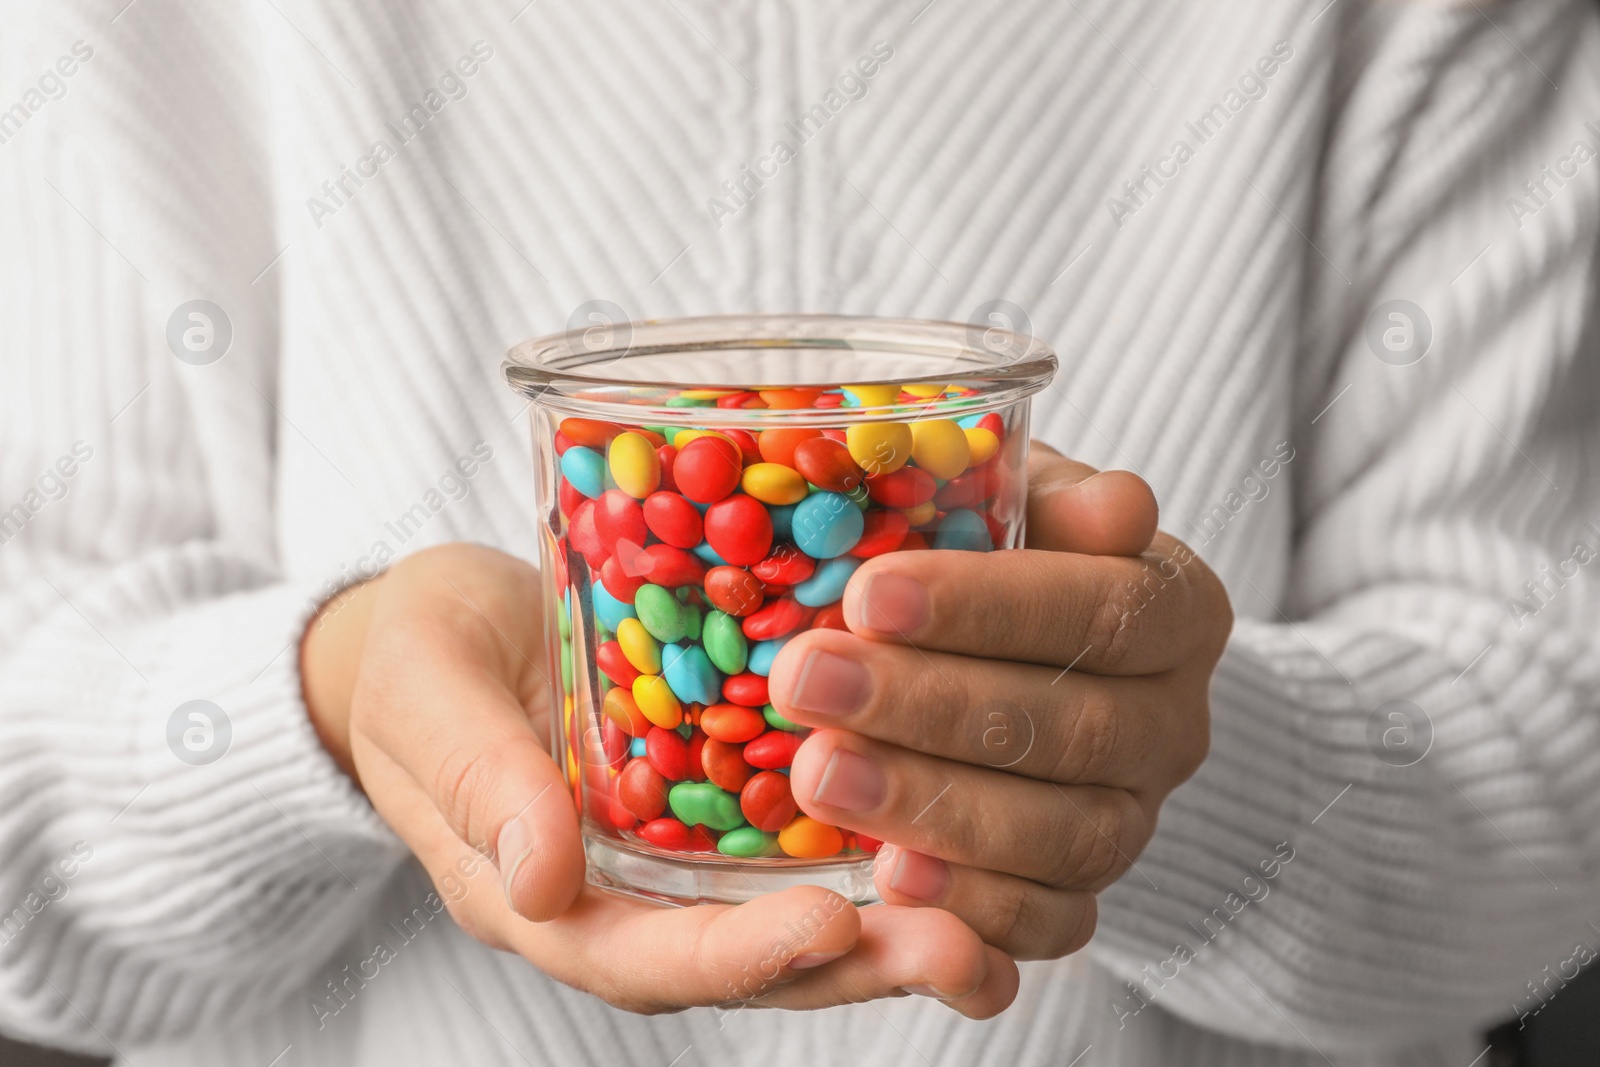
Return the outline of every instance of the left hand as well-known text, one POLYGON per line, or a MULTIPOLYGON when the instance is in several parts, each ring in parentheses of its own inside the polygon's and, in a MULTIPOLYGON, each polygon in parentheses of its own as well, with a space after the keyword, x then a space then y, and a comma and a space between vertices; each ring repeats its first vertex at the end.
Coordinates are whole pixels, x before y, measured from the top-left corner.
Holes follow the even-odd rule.
POLYGON ((1146 482, 1127 472, 1096 472, 1035 443, 1030 472, 1027 549, 991 553, 905 552, 876 557, 855 572, 843 601, 849 632, 812 629, 785 645, 770 673, 770 697, 781 714, 815 729, 792 762, 791 783, 799 806, 814 818, 883 839, 875 884, 888 904, 941 907, 959 916, 988 943, 1019 959, 1060 957, 1086 945, 1096 925, 1095 894, 1122 877, 1151 837, 1163 799, 1199 767, 1209 746, 1208 688, 1233 622, 1223 585, 1186 545, 1157 530, 1157 504, 1146 482))

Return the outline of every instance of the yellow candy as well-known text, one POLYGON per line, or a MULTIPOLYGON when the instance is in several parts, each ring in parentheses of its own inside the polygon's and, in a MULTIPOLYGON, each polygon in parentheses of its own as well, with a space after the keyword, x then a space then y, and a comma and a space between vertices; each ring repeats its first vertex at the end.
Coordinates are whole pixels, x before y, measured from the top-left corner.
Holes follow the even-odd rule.
POLYGON ((856 399, 860 407, 873 407, 893 405, 899 396, 901 387, 897 385, 873 385, 853 384, 842 388, 856 399))
POLYGON ((948 480, 962 474, 967 468, 970 455, 970 448, 966 435, 955 421, 944 419, 920 420, 911 424, 912 456, 918 466, 937 479, 948 480))
POLYGON ((715 400, 724 396, 733 395, 739 391, 735 390, 709 389, 684 389, 680 394, 683 398, 693 400, 715 400))
POLYGON ((789 856, 799 858, 823 858, 838 854, 844 847, 843 833, 837 828, 803 815, 798 815, 779 831, 778 842, 780 849, 789 856))
POLYGON ((987 428, 972 427, 964 430, 970 452, 969 467, 976 467, 988 461, 999 449, 1000 441, 997 435, 987 428))
POLYGON ((644 499, 658 488, 661 474, 659 457, 655 448, 648 439, 637 433, 623 432, 613 439, 608 450, 608 463, 612 478, 618 488, 636 499, 644 499))
POLYGON ((907 384, 901 387, 908 394, 921 398, 931 398, 943 396, 948 388, 944 385, 914 384, 907 384))
POLYGON ((764 503, 772 505, 787 505, 797 503, 808 495, 807 485, 804 478, 794 469, 779 463, 759 462, 745 468, 741 478, 741 487, 744 493, 764 503))
POLYGON ((911 457, 913 440, 912 431, 905 423, 885 422, 856 424, 846 430, 846 447, 854 460, 870 476, 891 473, 903 467, 911 457))
POLYGON ((907 518, 912 527, 920 527, 932 521, 937 516, 937 505, 930 500, 912 508, 900 509, 907 518))
POLYGON ((644 674, 658 674, 662 671, 660 645, 637 618, 627 618, 620 621, 617 632, 617 640, 625 657, 634 668, 644 674))
POLYGON ((633 696, 640 710, 651 723, 664 729, 675 729, 683 720, 682 706, 665 679, 661 676, 644 674, 635 680, 632 687, 633 696))

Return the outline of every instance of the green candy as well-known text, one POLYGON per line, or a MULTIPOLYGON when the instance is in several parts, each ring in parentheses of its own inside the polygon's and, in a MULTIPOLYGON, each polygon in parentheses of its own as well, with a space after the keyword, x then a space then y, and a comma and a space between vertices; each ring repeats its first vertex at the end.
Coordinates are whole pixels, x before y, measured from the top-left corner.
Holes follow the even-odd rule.
POLYGON ((688 825, 702 824, 714 830, 731 831, 745 823, 738 797, 710 783, 682 782, 673 786, 669 792, 669 804, 675 816, 688 825))
POLYGON ((693 605, 681 603, 664 587, 646 583, 636 593, 634 606, 638 619, 648 633, 662 643, 673 643, 700 632, 699 610, 693 605))
POLYGON ((720 611, 713 610, 707 617, 704 624, 703 647, 712 664, 724 674, 732 675, 744 672, 748 657, 748 645, 738 619, 720 611))
POLYGON ((763 716, 768 725, 774 729, 789 732, 797 732, 805 728, 788 720, 779 713, 772 704, 766 704, 762 710, 763 716))
POLYGON ((714 406, 714 401, 679 396, 675 396, 665 400, 665 406, 672 408, 697 408, 714 406))
POLYGON ((775 854, 778 849, 776 833, 763 832, 752 826, 744 826, 729 831, 720 838, 717 844, 718 851, 726 855, 737 857, 761 857, 775 854))

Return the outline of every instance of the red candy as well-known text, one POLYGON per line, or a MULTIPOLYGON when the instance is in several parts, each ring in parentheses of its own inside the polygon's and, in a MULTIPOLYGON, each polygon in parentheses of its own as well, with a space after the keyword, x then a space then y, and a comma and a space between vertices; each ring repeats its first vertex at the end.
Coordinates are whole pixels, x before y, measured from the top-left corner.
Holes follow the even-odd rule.
POLYGON ((671 492, 677 492, 677 487, 673 475, 673 469, 678 451, 673 445, 664 445, 656 449, 660 465, 660 478, 659 489, 671 492))
POLYGON ((687 769, 690 780, 699 782, 706 780, 703 762, 703 749, 708 740, 707 736, 700 730, 696 730, 688 741, 687 746, 688 765, 687 769))
POLYGON ((642 505, 643 516, 649 531, 666 544, 682 549, 691 549, 699 545, 703 537, 703 525, 700 512, 679 493, 668 491, 657 491, 649 496, 642 505))
POLYGON ((645 549, 639 554, 636 564, 640 572, 650 583, 669 588, 701 584, 706 574, 706 564, 697 557, 681 548, 676 548, 666 544, 656 544, 645 549))
POLYGON ((631 605, 638 591, 648 581, 643 575, 630 575, 615 555, 606 559, 601 568, 600 575, 601 581, 608 593, 621 602, 631 605))
POLYGON ((739 793, 755 772, 742 756, 742 745, 708 738, 703 743, 701 755, 702 765, 708 780, 713 784, 729 792, 739 793))
POLYGON ((594 502, 585 498, 574 511, 569 524, 568 541, 589 563, 591 568, 598 568, 608 555, 595 529, 593 519, 594 502))
POLYGON ((638 819, 647 821, 659 817, 666 808, 668 800, 668 781, 647 760, 633 759, 627 765, 620 775, 617 785, 617 797, 622 806, 638 819))
POLYGON ((723 681, 723 696, 727 701, 744 706, 759 708, 768 703, 768 678, 749 672, 739 674, 730 676, 723 681))
POLYGON ((765 832, 777 832, 798 813, 798 807, 793 797, 788 776, 773 770, 763 770, 753 775, 745 784, 740 795, 741 810, 751 825, 765 832))
POLYGON ((579 418, 567 418, 561 422, 559 430, 571 443, 602 451, 612 438, 623 431, 622 427, 609 422, 579 418))
POLYGON ((587 500, 564 476, 559 482, 558 495, 559 506, 562 514, 569 517, 573 515, 578 507, 587 500))
POLYGON ((740 567, 728 566, 718 566, 710 569, 706 574, 703 586, 706 598, 716 609, 733 616, 740 617, 750 615, 760 607, 764 600, 763 584, 748 571, 740 567))
POLYGON ((940 510, 950 510, 964 508, 974 508, 995 494, 999 487, 999 478, 992 462, 966 472, 952 479, 937 490, 932 499, 940 510))
POLYGON ((741 452, 741 460, 743 465, 760 461, 762 457, 755 437, 747 431, 739 429, 731 429, 719 431, 737 444, 741 452))
POLYGON ((812 629, 832 629, 847 631, 848 627, 844 622, 842 600, 819 609, 813 620, 812 629))
POLYGON ((595 530, 605 548, 614 552, 619 543, 625 541, 637 546, 642 546, 648 538, 648 530, 643 509, 639 502, 620 490, 607 490, 594 504, 593 521, 595 530))
POLYGON ((646 736, 646 760, 665 778, 672 781, 682 781, 688 779, 690 772, 690 756, 688 742, 673 730, 666 730, 660 727, 652 727, 646 736))
POLYGON ((791 598, 785 597, 770 600, 762 608, 743 620, 741 627, 746 638, 753 641, 771 640, 789 633, 801 626, 807 616, 807 609, 791 598))
MULTIPOLYGON (((721 558, 731 565, 749 565, 761 561, 771 549, 773 533, 771 516, 761 502, 745 494, 736 494, 713 503, 704 515, 705 540, 721 558)), ((710 438, 702 438, 690 443, 694 445, 710 438)))
POLYGON ((601 644, 596 650, 596 663, 600 670, 616 685, 625 689, 631 687, 633 681, 639 677, 640 673, 627 659, 618 643, 614 639, 601 644))
POLYGON ((859 558, 869 558, 899 549, 905 540, 910 528, 909 519, 898 510, 873 511, 866 515, 863 535, 849 554, 859 558))
POLYGON ((815 571, 816 561, 803 553, 791 543, 783 542, 775 546, 767 557, 751 567, 751 572, 770 588, 774 585, 793 586, 810 578, 815 571))
POLYGON ((679 492, 693 501, 707 504, 722 500, 738 487, 743 467, 741 450, 726 438, 710 435, 693 439, 679 450, 673 465, 673 478, 679 492))
POLYGON ((838 439, 827 436, 802 442, 794 449, 794 466, 808 482, 824 490, 847 493, 862 485, 865 476, 843 443, 842 431, 838 439))
POLYGON ((938 488, 935 479, 925 471, 914 467, 907 466, 890 473, 867 477, 866 482, 869 497, 875 502, 892 508, 912 508, 933 499, 938 488))
POLYGON ((716 842, 702 826, 689 827, 675 818, 665 817, 649 821, 636 830, 641 838, 658 847, 675 851, 714 851, 716 842))
POLYGON ((790 766, 796 752, 805 739, 798 734, 782 731, 772 730, 747 743, 743 750, 743 759, 753 767, 774 771, 790 766))

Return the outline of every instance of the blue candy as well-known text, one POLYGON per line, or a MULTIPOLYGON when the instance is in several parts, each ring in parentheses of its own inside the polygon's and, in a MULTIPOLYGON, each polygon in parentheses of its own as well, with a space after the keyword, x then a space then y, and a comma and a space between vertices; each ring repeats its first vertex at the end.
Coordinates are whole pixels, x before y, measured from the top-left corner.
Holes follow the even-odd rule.
POLYGON ((781 638, 753 643, 749 650, 747 668, 750 672, 764 677, 769 675, 773 663, 777 654, 794 636, 792 634, 781 638))
POLYGON ((598 580, 594 580, 591 588, 592 600, 595 617, 603 628, 614 633, 618 628, 622 620, 630 618, 638 618, 634 608, 611 595, 598 580))
POLYGON ((630 740, 629 753, 630 757, 635 758, 645 758, 647 755, 645 739, 642 737, 635 737, 630 740))
POLYGON ((811 494, 797 504, 792 517, 792 536, 795 543, 804 553, 817 559, 831 559, 845 554, 858 543, 864 531, 864 518, 861 511, 850 498, 840 493, 820 491, 811 494))
POLYGON ((831 604, 841 599, 851 575, 860 567, 863 561, 854 557, 842 556, 819 563, 812 577, 796 585, 792 591, 797 602, 808 607, 819 607, 831 604))
POLYGON ((680 701, 687 703, 713 704, 720 699, 722 677, 699 645, 684 646, 669 644, 662 648, 663 675, 669 686, 680 701))
POLYGON ((957 509, 947 513, 940 523, 933 545, 934 549, 948 549, 986 552, 992 550, 993 545, 989 529, 982 517, 975 512, 967 509, 957 509))
POLYGON ((585 496, 592 499, 600 497, 604 492, 607 473, 606 459, 601 453, 583 446, 572 446, 560 458, 561 472, 571 485, 585 496))
POLYGON ((711 547, 708 541, 703 541, 691 550, 694 555, 703 561, 713 566, 719 566, 728 565, 726 561, 711 547))

